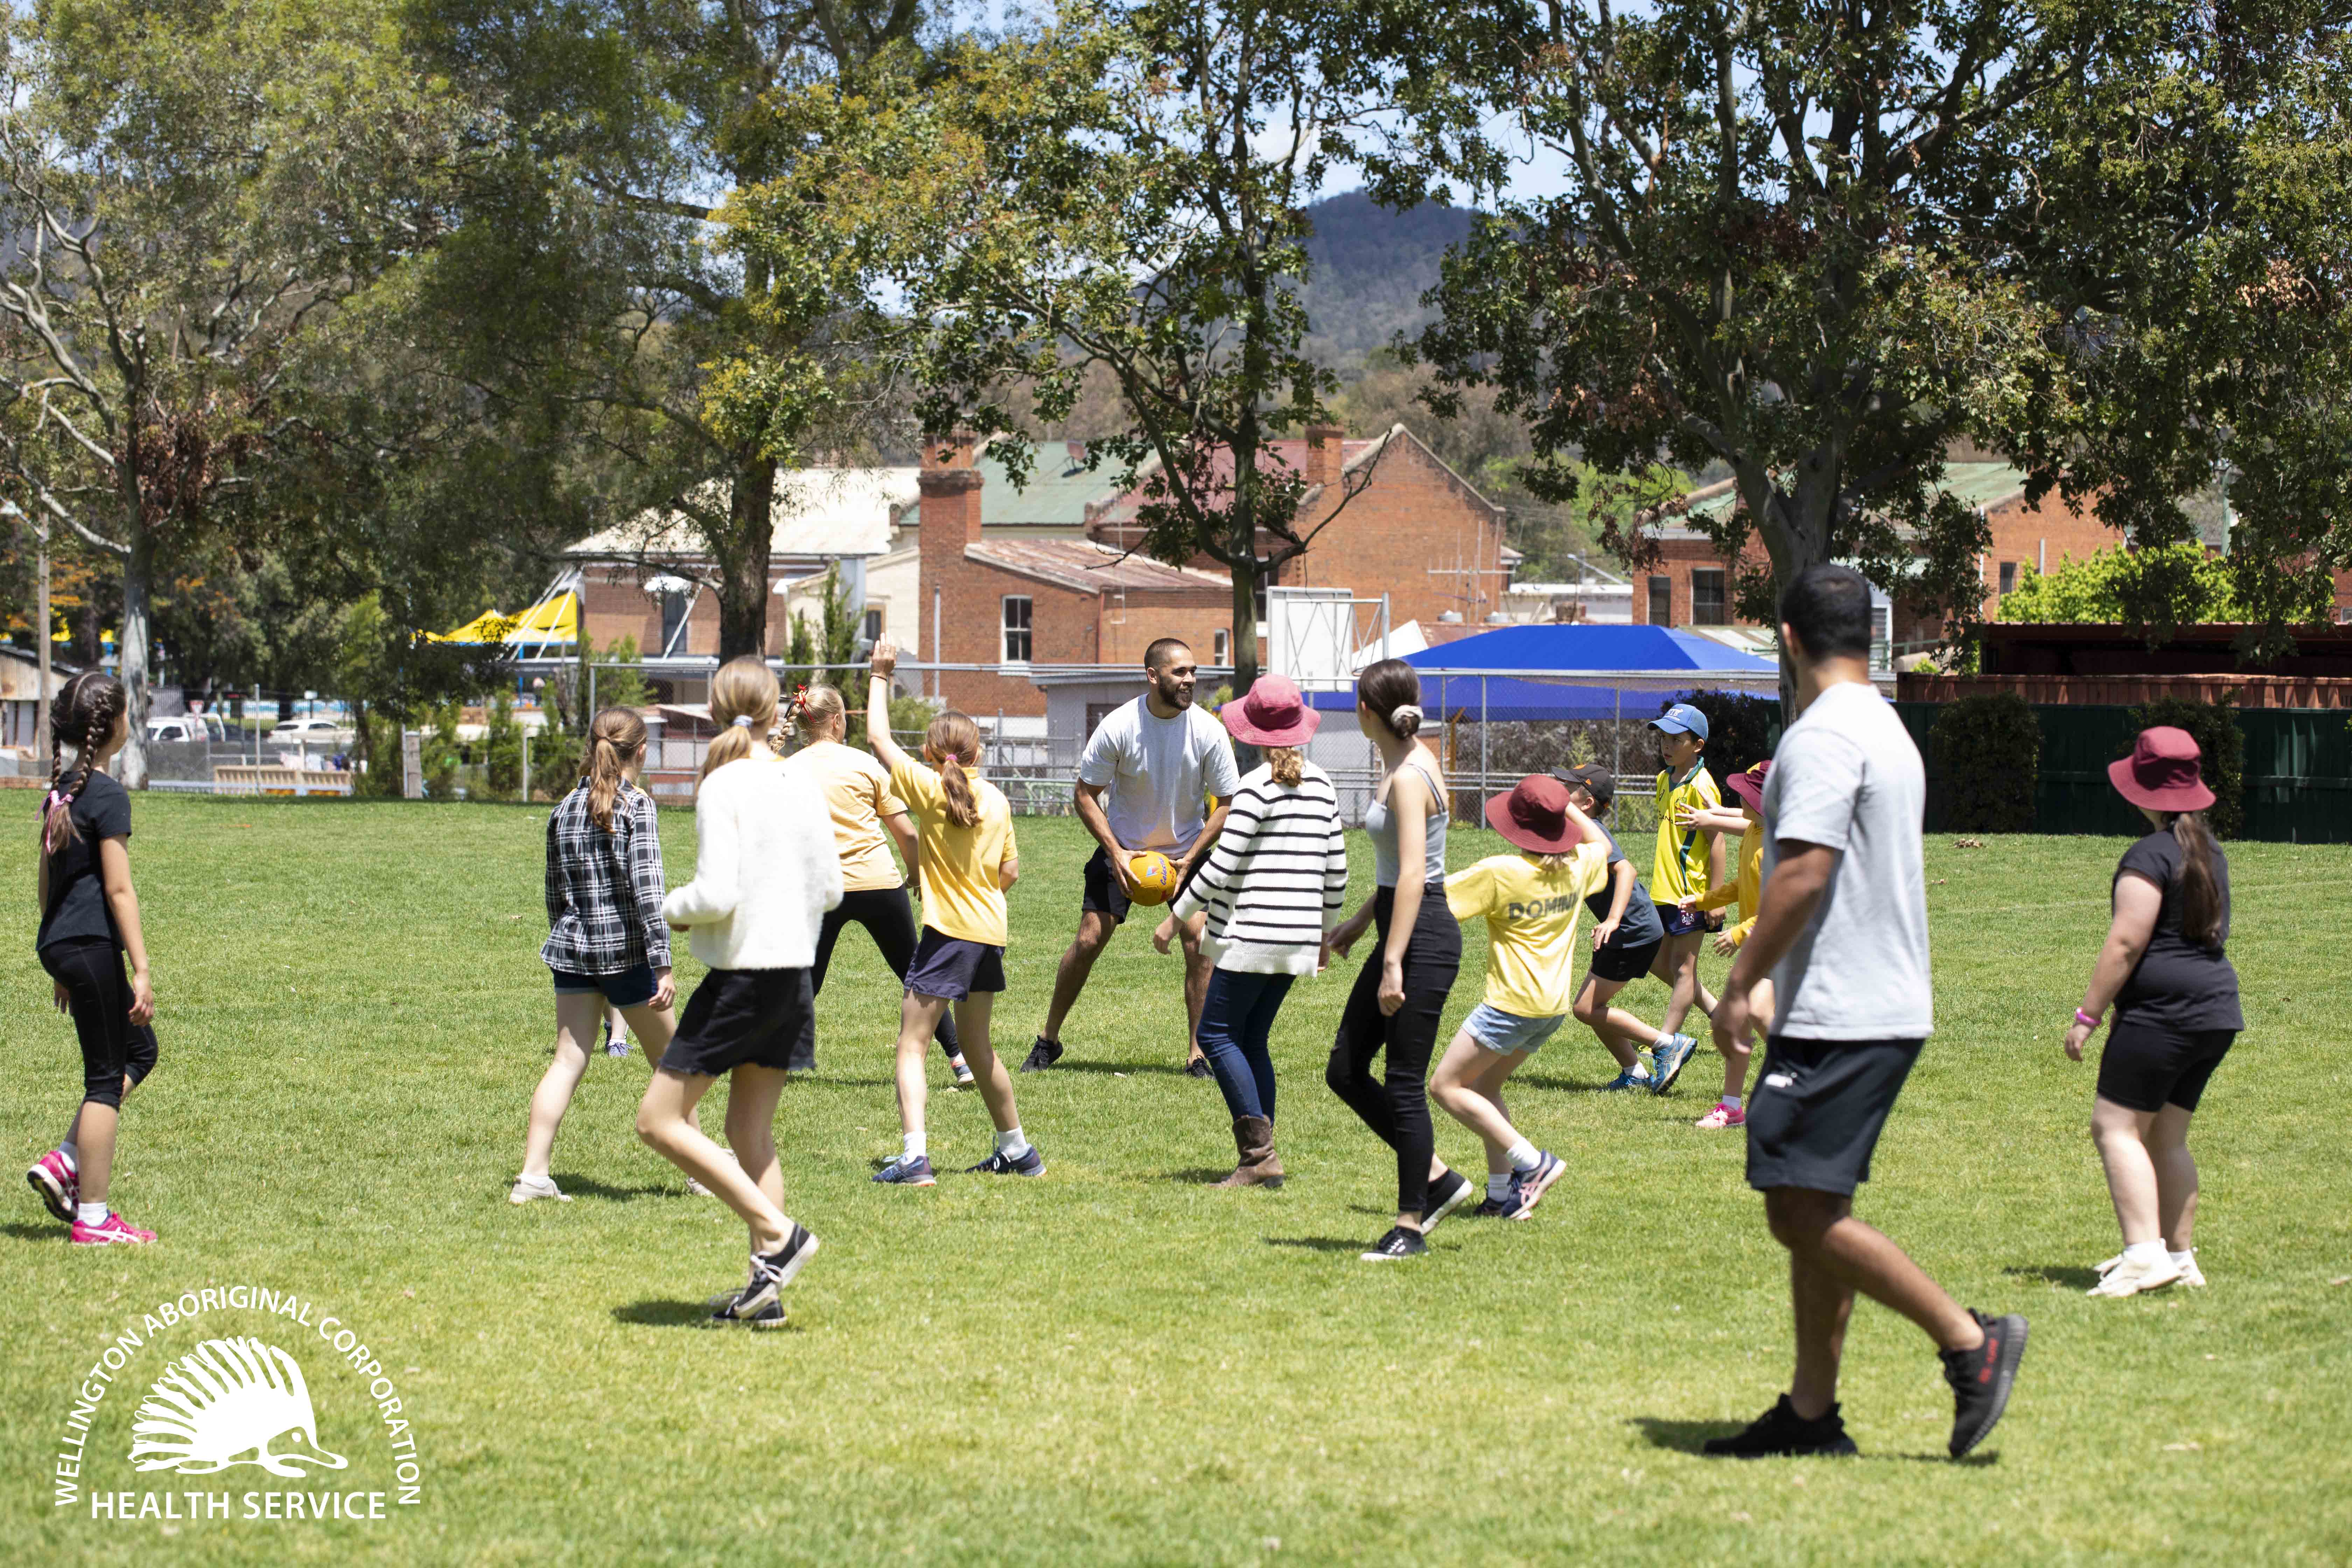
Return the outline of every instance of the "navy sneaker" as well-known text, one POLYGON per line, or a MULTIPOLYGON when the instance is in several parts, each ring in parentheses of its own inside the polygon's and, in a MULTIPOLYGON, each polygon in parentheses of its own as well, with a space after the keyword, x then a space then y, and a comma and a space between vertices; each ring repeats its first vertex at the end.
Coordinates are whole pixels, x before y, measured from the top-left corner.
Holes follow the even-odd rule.
POLYGON ((1439 1223, 1466 1203, 1478 1190, 1458 1173, 1449 1170, 1436 1181, 1429 1184, 1423 1214, 1422 1235, 1433 1230, 1439 1223))
POLYGON ((950 1065, 955 1084, 960 1087, 972 1086, 975 1082, 975 1074, 962 1056, 959 1055, 950 1058, 950 1065))
POLYGON ((1471 1217, 1504 1217, 1507 1208, 1507 1200, 1497 1200, 1489 1194, 1471 1213, 1471 1217))
POLYGON ((1650 1090, 1654 1095, 1664 1095, 1669 1091, 1696 1047, 1696 1042, 1692 1037, 1675 1033, 1665 1044, 1655 1048, 1650 1090))
POLYGON ((1951 1458, 1959 1458, 1975 1447, 2002 1416, 2027 1341, 2027 1321, 2015 1313, 1993 1319, 1969 1310, 1986 1335, 1982 1346, 1969 1351, 1939 1352, 1955 1395, 1956 1414, 1948 1446, 1951 1458))
POLYGON ((1042 1036, 1037 1036, 1032 1049, 1018 1070, 1024 1073, 1041 1071, 1053 1068, 1064 1055, 1064 1047, 1058 1041, 1050 1041, 1042 1036))
POLYGON ((1029 1177, 1043 1176, 1046 1167, 1041 1152, 1033 1144, 1018 1156, 1010 1156, 1000 1151, 993 1153, 982 1163, 967 1168, 967 1173, 982 1173, 1029 1177))
POLYGON ((1502 1216, 1518 1221, 1527 1218, 1544 1194, 1565 1173, 1564 1163, 1547 1151, 1538 1151, 1538 1165, 1531 1171, 1514 1173, 1507 1214, 1502 1216))
POLYGON ((1844 1430, 1837 1404, 1832 1404, 1821 1417, 1808 1421, 1796 1414, 1787 1394, 1782 1395, 1773 1407, 1738 1434, 1706 1440, 1701 1450, 1707 1456, 1748 1458, 1769 1457, 1854 1457, 1859 1451, 1844 1430))
POLYGON ((1403 1226, 1394 1226, 1371 1247, 1360 1255, 1361 1260, 1378 1262, 1406 1260, 1423 1256, 1429 1251, 1422 1233, 1403 1226))
MULTIPOLYGON (((765 1309, 776 1306, 779 1293, 819 1250, 819 1242, 814 1236, 796 1223, 783 1246, 772 1253, 751 1255, 749 1282, 730 1305, 728 1314, 732 1321, 750 1323, 765 1309)), ((774 1316, 776 1321, 782 1321, 781 1310, 774 1316)))
POLYGON ((929 1186, 936 1184, 936 1176, 932 1166, 927 1156, 908 1156, 903 1154, 891 1160, 871 1178, 876 1183, 918 1186, 929 1186))

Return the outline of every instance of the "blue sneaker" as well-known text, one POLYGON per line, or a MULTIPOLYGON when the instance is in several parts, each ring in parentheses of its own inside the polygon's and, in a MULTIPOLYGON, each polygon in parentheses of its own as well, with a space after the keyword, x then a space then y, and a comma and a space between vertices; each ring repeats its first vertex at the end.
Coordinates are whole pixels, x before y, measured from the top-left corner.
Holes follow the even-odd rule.
POLYGON ((1669 1091, 1696 1046, 1696 1039, 1685 1035, 1676 1034, 1654 1050, 1651 1090, 1654 1095, 1663 1095, 1669 1091))
POLYGON ((1546 1151, 1538 1151, 1538 1163, 1534 1170, 1514 1173, 1510 1193, 1499 1211, 1498 1217, 1512 1220, 1526 1220, 1545 1194, 1565 1173, 1565 1163, 1546 1151))
POLYGON ((980 1163, 967 1168, 967 1173, 982 1173, 1030 1177, 1042 1176, 1045 1171, 1045 1163, 1040 1151, 1033 1144, 1019 1156, 1009 1156, 999 1151, 980 1163))
POLYGON ((887 1163, 871 1180, 877 1183, 925 1186, 935 1184, 936 1177, 933 1168, 927 1156, 908 1156, 902 1154, 887 1163))
POLYGON ((1602 1092, 1615 1092, 1636 1089, 1647 1090, 1651 1086, 1652 1079, 1647 1075, 1638 1074, 1629 1068, 1622 1071, 1614 1079, 1603 1086, 1602 1092))

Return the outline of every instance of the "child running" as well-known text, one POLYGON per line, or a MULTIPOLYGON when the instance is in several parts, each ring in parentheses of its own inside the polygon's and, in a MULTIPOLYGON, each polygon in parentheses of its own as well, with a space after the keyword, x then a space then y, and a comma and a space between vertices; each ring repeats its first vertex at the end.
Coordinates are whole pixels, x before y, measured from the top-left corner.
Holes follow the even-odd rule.
POLYGON ((98 671, 86 671, 69 679, 51 703, 52 776, 40 817, 37 892, 42 912, 36 942, 37 958, 53 980, 56 1005, 72 1017, 83 1058, 84 1081, 80 1104, 62 1142, 30 1166, 26 1178, 55 1218, 68 1223, 74 1245, 152 1244, 156 1234, 127 1224, 109 1205, 121 1101, 156 1067, 155 1002, 137 897, 127 856, 131 805, 126 789, 101 770, 128 738, 128 705, 121 683, 98 671), (63 760, 67 743, 74 749, 70 765, 63 760))
POLYGON ((749 1282, 713 1312, 714 1320, 768 1329, 786 1321, 779 1295, 819 1248, 817 1238, 786 1215, 772 1123, 804 1016, 812 1005, 809 970, 823 914, 842 900, 842 872, 823 803, 811 781, 755 739, 774 730, 779 694, 777 679, 761 660, 746 655, 719 667, 710 680, 710 714, 720 731, 709 746, 697 798, 698 856, 695 879, 668 896, 662 911, 669 925, 688 931, 692 952, 709 968, 687 1005, 639 1108, 640 1137, 730 1206, 748 1225, 751 1256, 749 1282), (730 1079, 725 1122, 731 1158, 695 1125, 695 1110, 719 1076, 730 1079))
POLYGON ((1268 1040, 1276 1016, 1296 978, 1318 973, 1326 922, 1335 922, 1345 902, 1349 868, 1332 783, 1300 750, 1320 723, 1294 682, 1281 675, 1264 675, 1239 701, 1226 702, 1220 717, 1236 740, 1269 749, 1266 761, 1242 778, 1223 828, 1196 876, 1179 894, 1154 942, 1166 954, 1180 925, 1206 911, 1201 950, 1213 961, 1198 1035, 1232 1119, 1238 1164, 1217 1186, 1281 1185, 1285 1176, 1274 1142, 1276 1091, 1268 1040))
POLYGON ((1601 859, 1608 880, 1586 900, 1595 922, 1589 972, 1572 1004, 1572 1014, 1593 1032, 1621 1069, 1603 1089, 1612 1092, 1643 1089, 1656 1093, 1671 1087, 1671 1079, 1662 1085, 1638 1053, 1650 1048, 1678 1068, 1688 1053, 1668 1051, 1672 1037, 1649 1026, 1612 1001, 1626 984, 1649 973, 1672 982, 1663 970, 1664 926, 1655 906, 1612 836, 1601 825, 1614 801, 1614 776, 1598 764, 1582 764, 1554 774, 1569 788, 1571 804, 1593 824, 1595 837, 1580 845, 1575 853, 1601 859))
POLYGON ((1712 1016, 1715 1000, 1698 979, 1698 952, 1706 923, 1703 914, 1681 907, 1685 900, 1699 898, 1724 880, 1724 850, 1717 834, 1704 828, 1676 825, 1683 808, 1714 808, 1721 805, 1719 792, 1702 758, 1710 730, 1706 714, 1690 703, 1677 703, 1648 726, 1657 732, 1662 769, 1655 781, 1658 826, 1651 891, 1664 921, 1664 944, 1658 968, 1672 988, 1663 1026, 1670 1040, 1653 1054, 1654 1093, 1668 1090, 1697 1043, 1681 1028, 1693 1004, 1712 1016))
MULTIPOLYGON (((1719 955, 1735 955, 1754 926, 1759 896, 1764 832, 1760 804, 1771 764, 1766 760, 1727 780, 1727 787, 1739 803, 1738 811, 1685 805, 1677 809, 1677 824, 1741 837, 1737 883, 1716 887, 1701 897, 1685 900, 1685 910, 1713 910, 1737 904, 1738 921, 1717 934, 1713 947, 1719 955)), ((1722 1041, 1726 1086, 1717 1105, 1695 1123, 1700 1129, 1712 1131, 1745 1125, 1744 1092, 1751 1048, 1746 1040, 1722 1041)), ((1772 1011, 1771 982, 1769 977, 1759 979, 1753 993, 1759 1029, 1769 1036, 1772 1011)))
MULTIPOLYGON (((818 939, 812 976, 813 994, 821 995, 839 934, 852 921, 863 927, 895 977, 903 983, 918 946, 918 927, 892 845, 908 868, 917 865, 918 841, 904 804, 892 794, 888 773, 874 757, 845 743, 846 710, 842 693, 823 683, 802 689, 790 706, 803 743, 790 760, 814 778, 826 803, 844 873, 845 891, 841 904, 826 913, 818 939)), ((950 1012, 942 1009, 935 1035, 958 1085, 971 1085, 973 1076, 958 1048, 956 1026, 950 1012)), ((811 1072, 816 1068, 814 1012, 792 1059, 793 1072, 811 1072)))
POLYGON ((541 1199, 570 1200, 551 1177, 550 1163, 557 1132, 587 1068, 593 1043, 608 1011, 617 1011, 645 1044, 648 1059, 657 1061, 672 1037, 674 987, 667 927, 662 915, 665 879, 655 801, 635 784, 645 755, 646 727, 636 712, 618 706, 599 711, 591 725, 586 773, 550 814, 546 841, 545 898, 551 930, 540 954, 552 973, 557 1018, 556 1051, 531 1100, 523 1166, 509 1195, 515 1205, 541 1199))
POLYGON ((1564 784, 1548 775, 1531 775, 1486 805, 1487 824, 1519 852, 1490 857, 1447 879, 1444 893, 1456 921, 1486 918, 1491 944, 1485 996, 1459 1030, 1432 1079, 1432 1095, 1455 1120, 1481 1137, 1486 1150, 1487 1194, 1477 1215, 1524 1221, 1566 1167, 1515 1129, 1502 1097, 1503 1085, 1556 1031, 1571 1006, 1575 932, 1580 902, 1599 891, 1609 874, 1604 858, 1571 853, 1598 828, 1575 807, 1564 784))
POLYGON ((1003 954, 1008 934, 1005 894, 1018 879, 1018 848, 1004 795, 978 774, 980 731, 970 716, 949 710, 931 720, 921 762, 908 755, 889 734, 888 708, 898 647, 886 638, 871 653, 867 732, 875 755, 888 767, 890 786, 910 809, 919 834, 919 866, 925 926, 905 976, 896 1075, 904 1143, 902 1152, 876 1173, 877 1182, 914 1186, 936 1184, 927 1142, 925 1053, 944 1011, 954 1006, 960 1040, 996 1131, 996 1150, 969 1173, 1034 1177, 1045 1174, 1045 1159, 1023 1133, 1010 1077, 992 1050, 990 1033, 993 999, 1004 989, 1003 954))

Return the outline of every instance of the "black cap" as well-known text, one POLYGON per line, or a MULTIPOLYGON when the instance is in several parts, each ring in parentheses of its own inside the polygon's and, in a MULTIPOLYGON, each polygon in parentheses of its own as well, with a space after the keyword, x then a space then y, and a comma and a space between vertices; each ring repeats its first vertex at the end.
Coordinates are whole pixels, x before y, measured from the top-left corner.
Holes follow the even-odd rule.
POLYGON ((1567 784, 1585 789, 1593 798, 1595 811, 1606 811, 1612 803, 1615 787, 1613 775, 1609 770, 1596 763, 1588 763, 1553 771, 1553 776, 1567 784))

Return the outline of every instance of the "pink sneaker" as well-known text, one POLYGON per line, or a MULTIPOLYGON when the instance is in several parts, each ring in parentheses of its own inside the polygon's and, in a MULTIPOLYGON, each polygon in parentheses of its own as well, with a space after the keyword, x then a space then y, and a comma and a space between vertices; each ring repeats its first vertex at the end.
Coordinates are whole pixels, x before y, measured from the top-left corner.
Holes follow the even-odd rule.
POLYGON ((1701 1130, 1721 1130, 1745 1125, 1744 1109, 1733 1109, 1719 1100, 1707 1114, 1697 1120, 1696 1126, 1701 1130))
POLYGON ((71 1239, 75 1245, 145 1244, 157 1240, 155 1233, 131 1226, 117 1214, 110 1211, 105 1220, 98 1226, 88 1226, 77 1220, 73 1225, 71 1239))
POLYGON ((77 1172, 68 1164, 60 1152, 53 1150, 41 1156, 26 1173, 26 1178, 50 1214, 60 1222, 70 1224, 74 1220, 79 1190, 77 1172))

